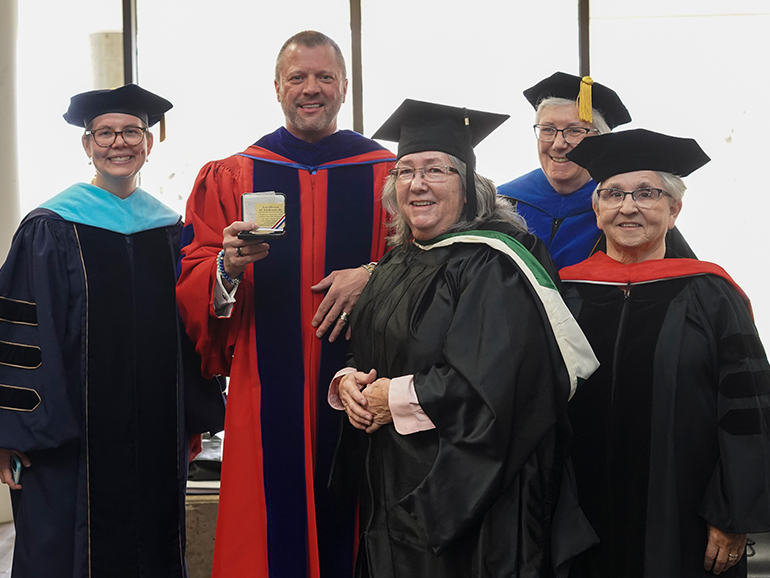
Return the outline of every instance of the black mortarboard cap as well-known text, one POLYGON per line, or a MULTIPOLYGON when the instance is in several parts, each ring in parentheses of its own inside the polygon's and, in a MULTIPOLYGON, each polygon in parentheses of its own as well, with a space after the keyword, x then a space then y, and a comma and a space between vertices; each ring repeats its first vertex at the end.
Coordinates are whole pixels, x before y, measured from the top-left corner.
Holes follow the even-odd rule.
POLYGON ((167 100, 134 84, 129 84, 115 89, 97 90, 81 93, 71 97, 69 107, 63 117, 67 123, 84 128, 95 118, 103 114, 112 113, 120 113, 132 115, 141 119, 149 126, 156 124, 173 105, 167 100))
POLYGON ((398 142, 397 158, 414 153, 428 151, 439 151, 455 156, 467 164, 466 186, 467 212, 474 217, 476 212, 474 179, 475 159, 473 148, 477 145, 507 119, 510 115, 485 112, 421 101, 406 99, 373 135, 372 138, 398 142))
POLYGON ((536 110, 542 100, 549 97, 565 98, 571 100, 577 100, 585 94, 589 95, 587 105, 599 111, 611 129, 631 121, 631 116, 615 91, 601 84, 594 82, 588 77, 581 77, 561 72, 557 72, 524 91, 523 94, 536 110))
POLYGON ((473 164, 473 149, 510 116, 414 100, 406 99, 374 134, 371 138, 398 142, 398 158, 411 153, 435 150, 456 156, 467 164, 473 164))
POLYGON ((625 173, 646 170, 670 173, 682 177, 687 176, 711 160, 694 139, 675 137, 642 129, 635 129, 586 138, 566 155, 573 162, 588 170, 594 181, 600 183, 610 177, 625 173))

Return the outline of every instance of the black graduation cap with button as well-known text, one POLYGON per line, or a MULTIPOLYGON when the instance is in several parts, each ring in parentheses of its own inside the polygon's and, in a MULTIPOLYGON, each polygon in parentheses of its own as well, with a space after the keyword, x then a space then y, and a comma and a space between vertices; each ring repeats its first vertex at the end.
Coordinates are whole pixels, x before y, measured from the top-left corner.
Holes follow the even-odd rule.
POLYGON ((476 214, 476 201, 474 175, 475 169, 475 154, 473 149, 477 145, 507 119, 509 115, 486 112, 410 99, 406 99, 371 137, 375 139, 398 142, 397 160, 408 154, 427 151, 439 151, 455 156, 467 165, 466 184, 466 214, 472 219, 476 214))
POLYGON ((160 141, 165 140, 165 131, 164 114, 173 107, 171 102, 153 93, 134 84, 128 84, 118 88, 88 91, 71 97, 69 107, 63 117, 67 123, 84 128, 94 119, 101 115, 111 113, 122 113, 138 117, 150 127, 161 121, 160 141))
POLYGON ((680 177, 687 176, 711 160, 694 139, 675 137, 643 129, 635 129, 586 138, 565 156, 588 171, 595 182, 600 183, 610 177, 630 172, 646 170, 670 173, 680 177))
POLYGON ((592 108, 600 112, 611 129, 631 121, 631 116, 615 91, 599 83, 594 82, 589 76, 581 77, 561 72, 557 72, 522 92, 524 96, 536 110, 542 100, 551 97, 561 98, 578 101, 578 117, 585 122, 593 122, 592 113, 592 108))

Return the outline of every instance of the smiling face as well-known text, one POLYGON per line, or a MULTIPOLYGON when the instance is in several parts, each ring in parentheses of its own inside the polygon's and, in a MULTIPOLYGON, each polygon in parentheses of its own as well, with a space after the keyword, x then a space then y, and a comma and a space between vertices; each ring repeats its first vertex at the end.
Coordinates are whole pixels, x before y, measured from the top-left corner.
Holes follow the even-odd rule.
MULTIPOLYGON (((425 241, 447 232, 460 218, 465 202, 465 197, 461 186, 460 175, 451 171, 442 182, 426 182, 423 178, 421 172, 417 171, 411 182, 396 181, 396 192, 399 212, 410 228, 415 239, 425 241)), ((429 165, 453 166, 449 157, 446 153, 435 151, 426 151, 403 156, 398 163, 399 167, 419 168, 429 165)))
MULTIPOLYGON (((147 130, 144 138, 139 144, 131 146, 127 145, 120 134, 110 147, 103 147, 96 144, 92 136, 83 136, 82 143, 87 155, 91 158, 96 171, 95 185, 108 191, 122 198, 126 198, 136 189, 138 181, 138 175, 152 148, 153 142, 153 135, 147 130)), ((94 131, 101 128, 110 128, 116 131, 122 131, 129 127, 145 127, 144 122, 136 116, 120 113, 109 113, 96 117, 89 125, 89 130, 94 131)))
POLYGON ((275 82, 277 98, 281 104, 286 120, 286 129, 296 137, 311 143, 315 143, 337 131, 337 116, 346 96, 347 84, 343 71, 333 47, 328 45, 321 45, 310 48, 303 45, 291 44, 285 49, 279 73, 279 78, 275 82))
MULTIPOLYGON (((537 141, 539 158, 542 169, 552 187, 560 194, 565 195, 570 194, 578 190, 590 180, 590 174, 584 169, 566 158, 566 154, 577 146, 577 144, 567 144, 561 131, 552 143, 537 141)), ((576 107, 573 103, 566 105, 550 106, 541 110, 536 122, 543 125, 549 125, 561 130, 568 127, 577 127, 594 128, 592 124, 582 121, 578 117, 576 107)))
MULTIPOLYGON (((640 209, 633 200, 630 195, 626 195, 623 202, 619 207, 608 209, 602 206, 602 201, 594 195, 594 209, 597 219, 597 226, 605 233, 607 241, 607 255, 623 263, 633 263, 653 259, 662 259, 665 254, 665 236, 667 231, 673 227, 683 204, 665 195, 660 196, 656 204, 648 209, 640 209)), ((664 188, 658 175, 652 171, 637 171, 622 174, 609 178, 601 183, 601 188, 616 188, 626 191, 631 191, 643 187, 664 188)))

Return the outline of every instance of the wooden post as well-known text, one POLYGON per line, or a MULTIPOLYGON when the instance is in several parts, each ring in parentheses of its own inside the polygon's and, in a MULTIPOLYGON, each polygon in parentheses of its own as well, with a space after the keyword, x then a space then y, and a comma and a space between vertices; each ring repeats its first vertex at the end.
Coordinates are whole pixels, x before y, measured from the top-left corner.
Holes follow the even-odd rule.
POLYGON ((580 71, 580 76, 590 76, 590 15, 589 0, 578 0, 579 6, 579 49, 580 71))
POLYGON ((124 84, 137 83, 138 79, 136 38, 137 34, 137 23, 136 0, 123 0, 123 64, 124 62, 123 70, 124 84))
POLYGON ((353 122, 353 130, 361 134, 364 132, 363 115, 362 60, 361 27, 361 9, 360 0, 350 0, 351 38, 351 58, 352 94, 353 122))
MULTIPOLYGON (((17 137, 16 87, 18 12, 17 0, 0 1, 0 137, 3 143, 2 152, 0 156, 0 172, 3 182, 0 192, 0 256, 0 264, 4 259, 11 245, 12 236, 18 225, 20 216, 17 137)), ((10 520, 10 499, 7 487, 3 486, 0 490, 0 516, 4 522, 10 520)))

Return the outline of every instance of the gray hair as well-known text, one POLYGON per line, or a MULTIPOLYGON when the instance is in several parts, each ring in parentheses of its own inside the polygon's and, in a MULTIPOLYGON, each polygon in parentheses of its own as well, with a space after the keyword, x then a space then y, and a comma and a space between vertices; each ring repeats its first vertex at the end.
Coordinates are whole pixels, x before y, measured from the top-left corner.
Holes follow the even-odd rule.
POLYGON ((660 180, 664 190, 670 194, 674 201, 682 201, 685 192, 687 188, 682 178, 676 175, 666 172, 654 171, 660 180))
POLYGON ((345 81, 347 77, 345 60, 338 44, 332 39, 323 33, 311 30, 307 30, 298 33, 289 38, 282 46, 277 56, 275 70, 275 81, 280 83, 280 71, 284 63, 286 49, 293 44, 300 45, 309 48, 313 48, 319 46, 331 46, 335 53, 342 72, 342 76, 341 80, 345 81))
MULTIPOLYGON (((577 101, 558 97, 547 97, 540 102, 536 111, 536 118, 535 122, 539 124, 542 113, 547 109, 552 108, 569 105, 575 106, 577 115, 577 101)), ((603 116, 598 110, 592 109, 593 122, 589 123, 597 130, 599 134, 605 134, 612 131, 603 116)))
MULTIPOLYGON (((459 220, 452 226, 448 232, 458 232, 476 229, 487 223, 507 223, 517 230, 523 232, 527 232, 526 224, 523 218, 517 214, 511 203, 498 195, 493 181, 475 172, 474 177, 477 206, 476 215, 471 217, 462 212, 459 220)), ((392 218, 388 225, 391 234, 386 238, 390 246, 405 245, 410 242, 412 235, 411 229, 399 211, 396 189, 396 178, 392 174, 387 180, 382 193, 382 199, 383 205, 392 218)), ((465 188, 467 169, 465 163, 453 155, 448 155, 451 163, 458 171, 461 184, 461 190, 464 198, 466 192, 465 188)))

